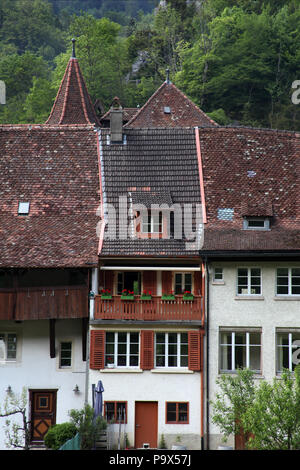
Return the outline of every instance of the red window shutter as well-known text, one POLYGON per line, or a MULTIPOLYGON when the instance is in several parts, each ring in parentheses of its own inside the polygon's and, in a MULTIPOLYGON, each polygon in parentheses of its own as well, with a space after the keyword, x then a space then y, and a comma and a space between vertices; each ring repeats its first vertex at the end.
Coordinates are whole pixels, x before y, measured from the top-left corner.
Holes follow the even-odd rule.
POLYGON ((171 294, 169 293, 173 290, 172 287, 172 272, 168 271, 162 271, 162 293, 165 294, 171 294))
POLYGON ((201 371, 202 369, 202 346, 203 336, 200 331, 189 331, 188 334, 188 368, 191 370, 197 371, 201 371))
POLYGON ((110 289, 111 293, 113 293, 113 288, 114 276, 114 272, 112 271, 105 271, 105 279, 104 283, 105 285, 105 289, 110 289))
POLYGON ((199 271, 195 271, 194 274, 194 295, 201 295, 202 293, 202 273, 199 271))
POLYGON ((104 368, 105 343, 105 331, 101 330, 91 330, 90 343, 90 368, 99 370, 104 368))
POLYGON ((157 282, 156 279, 156 271, 144 271, 143 276, 143 290, 150 291, 154 295, 156 295, 157 290, 156 289, 157 282))
POLYGON ((141 358, 140 365, 141 369, 146 370, 150 370, 154 368, 154 331, 145 330, 141 330, 141 358))

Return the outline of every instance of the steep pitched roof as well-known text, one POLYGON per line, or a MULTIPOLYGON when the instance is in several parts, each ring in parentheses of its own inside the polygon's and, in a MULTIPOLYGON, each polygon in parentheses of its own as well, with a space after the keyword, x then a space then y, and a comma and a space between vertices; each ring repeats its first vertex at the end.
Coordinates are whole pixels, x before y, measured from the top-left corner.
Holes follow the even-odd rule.
POLYGON ((300 199, 299 186, 300 164, 300 134, 295 132, 244 128, 220 128, 199 130, 205 194, 207 221, 204 232, 204 242, 203 251, 211 252, 242 251, 300 251, 300 199), (243 220, 245 216, 271 217, 270 230, 243 230, 243 220))
POLYGON ((99 121, 85 84, 77 59, 73 57, 71 57, 66 68, 64 76, 62 80, 53 106, 49 117, 45 124, 52 125, 75 124, 85 125, 95 124, 99 125, 99 121))
POLYGON ((155 128, 162 127, 166 128, 173 127, 193 127, 197 126, 204 127, 214 127, 218 125, 200 109, 171 82, 165 81, 138 112, 133 116, 125 126, 132 128, 155 128), (166 112, 165 108, 169 108, 170 112, 166 112))
POLYGON ((186 244, 186 238, 178 239, 163 238, 159 239, 143 239, 135 236, 131 239, 128 235, 125 240, 120 236, 119 215, 119 197, 126 198, 129 210, 130 202, 144 204, 148 209, 149 203, 164 204, 190 204, 194 205, 200 202, 200 193, 198 163, 194 129, 125 129, 126 144, 109 144, 109 129, 99 129, 100 141, 100 151, 103 200, 115 208, 117 225, 116 237, 104 238, 103 244, 100 256, 190 257, 200 256, 196 243, 186 244))
POLYGON ((97 264, 98 241, 96 227, 99 220, 97 210, 100 202, 97 143, 96 134, 92 126, 50 126, 9 125, 0 127, 0 267, 76 267, 97 264), (25 216, 18 215, 18 202, 30 202, 30 213, 25 216))

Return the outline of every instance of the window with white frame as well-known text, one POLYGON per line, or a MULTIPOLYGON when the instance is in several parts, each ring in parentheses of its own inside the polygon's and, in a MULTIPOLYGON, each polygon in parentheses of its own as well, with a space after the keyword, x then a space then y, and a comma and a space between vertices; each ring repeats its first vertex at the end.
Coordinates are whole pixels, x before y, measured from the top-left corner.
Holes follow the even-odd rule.
POLYGON ((216 282, 220 282, 224 280, 223 275, 223 268, 221 267, 215 267, 213 271, 213 280, 216 282))
POLYGON ((155 367, 188 367, 188 333, 166 333, 162 332, 155 334, 155 367))
POLYGON ((270 220, 269 218, 259 217, 245 217, 243 221, 243 229, 246 230, 269 230, 270 228, 270 220))
POLYGON ((105 366, 107 367, 111 366, 120 367, 139 367, 139 332, 106 332, 105 353, 105 366))
POLYGON ((142 232, 145 233, 152 233, 157 234, 162 233, 162 212, 160 211, 151 211, 149 210, 142 215, 142 232))
POLYGON ((288 369, 292 372, 298 363, 300 356, 300 329, 299 331, 289 332, 277 332, 276 336, 277 354, 277 372, 281 373, 284 369, 288 369))
POLYGON ((59 367, 62 368, 71 368, 72 364, 72 342, 68 341, 66 341, 60 343, 59 362, 59 367))
POLYGON ((0 362, 11 361, 15 361, 17 357, 17 337, 15 333, 0 333, 0 362))
POLYGON ((190 273, 175 273, 174 280, 174 291, 175 295, 183 295, 185 291, 186 292, 192 292, 192 274, 190 273))
POLYGON ((256 267, 250 268, 244 267, 242 268, 238 268, 237 273, 237 295, 261 295, 261 269, 256 267))
POLYGON ((220 372, 233 372, 240 368, 248 368, 257 373, 261 372, 261 331, 220 331, 220 372))
POLYGON ((288 268, 282 267, 284 268, 278 268, 276 272, 276 295, 300 295, 300 267, 288 268))

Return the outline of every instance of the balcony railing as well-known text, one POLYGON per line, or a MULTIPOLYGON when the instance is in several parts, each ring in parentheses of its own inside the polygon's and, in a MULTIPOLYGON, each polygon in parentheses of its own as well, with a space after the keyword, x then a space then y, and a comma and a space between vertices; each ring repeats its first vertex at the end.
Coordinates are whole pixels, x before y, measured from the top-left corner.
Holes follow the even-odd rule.
POLYGON ((168 321, 172 320, 183 321, 201 321, 203 325, 204 313, 204 300, 203 296, 195 296, 192 301, 183 300, 183 296, 176 296, 174 300, 163 300, 161 296, 152 296, 152 300, 143 300, 137 295, 134 300, 122 300, 120 296, 114 296, 109 300, 105 300, 99 295, 95 297, 95 312, 94 319, 117 320, 132 320, 155 321, 168 321))
POLYGON ((81 318, 88 317, 88 288, 85 286, 69 286, 59 287, 25 288, 0 290, 0 320, 22 320, 72 318, 81 318))

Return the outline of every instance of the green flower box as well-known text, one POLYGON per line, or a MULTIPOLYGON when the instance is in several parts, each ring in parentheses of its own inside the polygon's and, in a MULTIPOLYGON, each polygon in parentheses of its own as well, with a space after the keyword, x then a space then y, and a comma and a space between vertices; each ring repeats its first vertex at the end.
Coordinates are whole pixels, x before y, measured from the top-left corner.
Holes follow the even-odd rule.
POLYGON ((152 300, 152 296, 150 295, 141 295, 141 300, 152 300))
POLYGON ((102 300, 110 300, 112 299, 112 295, 110 294, 102 294, 101 297, 102 300))
POLYGON ((187 294, 189 295, 183 295, 183 300, 186 301, 192 301, 194 300, 194 296, 191 294, 187 294))
POLYGON ((175 300, 175 295, 163 295, 162 298, 162 300, 175 300))
POLYGON ((129 300, 131 301, 135 299, 134 295, 121 295, 121 300, 129 300))

